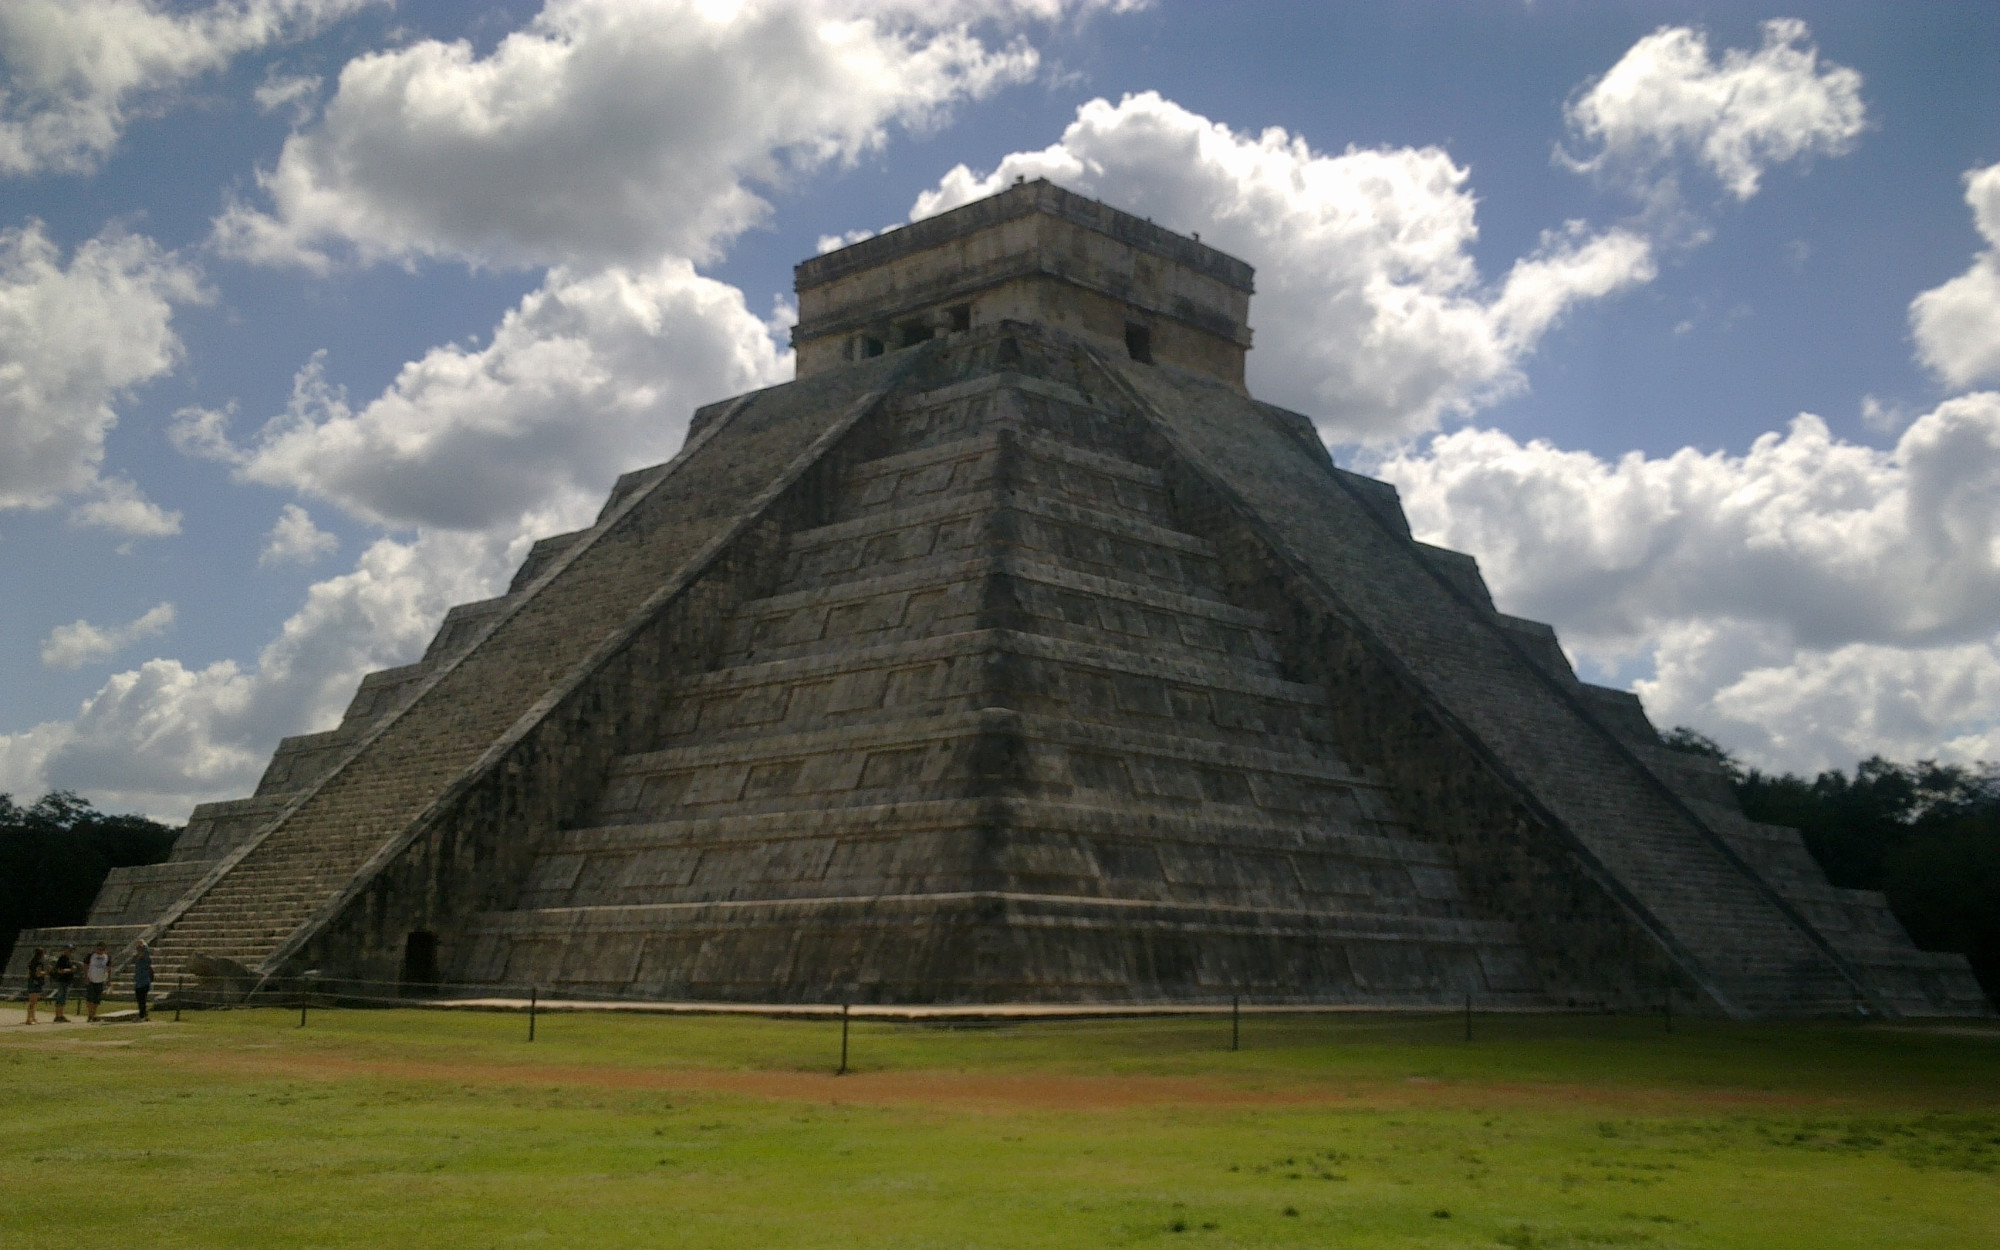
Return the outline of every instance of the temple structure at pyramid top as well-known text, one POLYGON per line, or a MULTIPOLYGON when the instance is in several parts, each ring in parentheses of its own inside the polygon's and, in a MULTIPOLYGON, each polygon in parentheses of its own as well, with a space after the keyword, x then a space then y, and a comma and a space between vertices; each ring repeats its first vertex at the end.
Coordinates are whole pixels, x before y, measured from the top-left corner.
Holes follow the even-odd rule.
POLYGON ((1712 761, 1666 749, 1632 694, 1578 681, 1549 627, 1499 611, 1471 558, 1415 540, 1392 487, 1334 466, 1308 419, 1247 395, 1249 265, 1046 181, 1030 183, 800 264, 797 380, 699 409, 674 460, 624 474, 590 527, 540 540, 502 595, 452 609, 422 658, 364 678, 339 725, 283 741, 253 796, 198 807, 168 863, 111 873, 85 927, 23 934, 17 960, 34 944, 151 941, 163 984, 192 973, 241 988, 307 970, 356 990, 467 984, 618 997, 933 1002, 1219 1001, 1237 995, 1347 1004, 1659 1007, 1737 1015, 1979 1014, 1986 1004, 1962 957, 1917 951, 1879 895, 1831 887, 1794 831, 1747 821, 1712 761))
POLYGON ((1251 265, 1198 242, 1040 179, 1020 182, 999 194, 806 261, 794 269, 800 319, 792 334, 801 378, 941 336, 1011 320, 1051 328, 1136 360, 1188 369, 1244 390, 1244 356, 1252 344, 1247 312, 1253 287, 1251 265))

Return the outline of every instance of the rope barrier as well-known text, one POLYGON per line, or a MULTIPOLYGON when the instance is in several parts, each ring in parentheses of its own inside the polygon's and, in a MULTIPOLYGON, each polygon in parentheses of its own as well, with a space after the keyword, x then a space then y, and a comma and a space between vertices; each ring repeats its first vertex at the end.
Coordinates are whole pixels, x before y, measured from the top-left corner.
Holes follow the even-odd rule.
MULTIPOLYGON (((853 1029, 856 1023, 1010 1031, 1029 1024, 1041 1027, 1014 1034, 1030 1041, 1038 1032, 1059 1031, 1068 1038, 1131 1032, 1132 1025, 1229 1015, 1229 1051, 1241 1050, 1245 1015, 1280 1026, 1289 1020, 1329 1027, 1333 1037, 1361 1042, 1371 1037, 1462 1024, 1465 1042, 1472 1042, 1475 1010, 1490 1018, 1560 1015, 1611 1016, 1606 1005, 1552 1007, 1500 999, 1481 1005, 1471 992, 1434 1002, 1388 1005, 1318 1002, 1300 997, 1272 995, 1262 1001, 1238 991, 1225 999, 1087 1004, 931 1004, 855 1003, 849 994, 834 1002, 755 1003, 688 999, 635 999, 525 985, 396 981, 307 975, 189 984, 180 975, 170 996, 157 1006, 171 1009, 178 1023, 183 1012, 240 1008, 297 1008, 299 1029, 307 1027, 312 1009, 390 1009, 452 1011, 526 1011, 528 1043, 536 1041, 539 1017, 550 1012, 688 1016, 740 1016, 805 1020, 838 1017, 840 1029, 838 1076, 851 1072, 853 1029)), ((1667 1032, 1673 1032, 1671 993, 1659 1007, 1667 1032)))

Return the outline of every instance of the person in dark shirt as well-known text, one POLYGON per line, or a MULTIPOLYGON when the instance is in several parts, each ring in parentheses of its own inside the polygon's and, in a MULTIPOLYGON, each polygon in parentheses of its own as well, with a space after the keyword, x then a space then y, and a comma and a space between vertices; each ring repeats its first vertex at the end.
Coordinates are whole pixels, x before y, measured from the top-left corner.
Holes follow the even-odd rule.
POLYGON ((152 959, 149 945, 142 940, 138 944, 132 965, 132 980, 140 1021, 150 1020, 148 999, 153 985, 152 959))
POLYGON ((54 985, 53 1001, 56 1013, 52 1022, 67 1022, 65 1011, 69 994, 77 969, 73 954, 74 947, 65 946, 55 959, 50 975, 54 985))
POLYGON ((48 971, 45 948, 36 947, 31 956, 26 970, 27 988, 27 1006, 25 1023, 31 1025, 38 1022, 36 1015, 38 1003, 45 990, 48 971))

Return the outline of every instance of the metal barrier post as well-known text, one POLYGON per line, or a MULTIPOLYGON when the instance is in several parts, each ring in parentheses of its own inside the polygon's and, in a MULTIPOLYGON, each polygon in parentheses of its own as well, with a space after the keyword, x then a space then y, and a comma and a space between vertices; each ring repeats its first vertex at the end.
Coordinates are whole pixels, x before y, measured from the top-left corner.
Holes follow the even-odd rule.
POLYGON ((181 1021, 181 1013, 184 996, 185 977, 183 974, 177 981, 175 996, 175 1008, 174 1019, 177 1024, 181 1021))
POLYGON ((1240 995, 1232 995, 1232 1014, 1231 1019, 1232 1029, 1231 1052, 1240 1050, 1240 995))
POLYGON ((841 1051, 840 1064, 836 1075, 845 1075, 848 1070, 849 1044, 850 1004, 843 999, 841 1006, 841 1051))
POLYGON ((538 991, 537 987, 531 986, 529 1011, 528 1016, 528 1041, 532 1043, 535 1039, 537 1003, 538 991))

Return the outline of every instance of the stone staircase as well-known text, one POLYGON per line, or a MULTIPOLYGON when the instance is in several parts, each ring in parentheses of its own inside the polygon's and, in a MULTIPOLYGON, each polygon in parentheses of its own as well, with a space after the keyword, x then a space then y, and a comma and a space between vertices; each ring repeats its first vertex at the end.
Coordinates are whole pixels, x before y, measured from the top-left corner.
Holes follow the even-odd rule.
MULTIPOLYGON (((540 540, 504 596, 451 609, 421 661, 365 678, 340 727, 284 740, 257 795, 285 806, 216 860, 203 881, 147 926, 154 939, 156 976, 172 985, 196 954, 225 958, 260 972, 355 882, 361 872, 530 710, 719 535, 766 493, 772 479, 825 427, 798 417, 870 402, 870 388, 902 365, 888 362, 783 392, 754 411, 731 453, 700 460, 709 440, 694 435, 678 461, 625 474, 591 529, 540 540)), ((695 425, 721 427, 721 413, 746 407, 739 401, 698 412, 695 425)))
MULTIPOLYGON (((1323 639, 1320 654, 1365 655, 1369 679, 1391 671, 1381 695, 1354 695, 1355 725, 1477 744, 1477 755, 1440 772, 1423 751, 1405 750, 1381 759, 1394 783, 1497 818, 1510 800, 1531 806, 1528 814, 1504 818, 1547 831, 1729 1011, 1742 1014, 1851 1014, 1857 1005, 1891 1013, 1910 1000, 1901 988, 1885 987, 1796 905, 1805 897, 1764 879, 1742 841, 1704 818, 1673 783, 1647 763, 1658 738, 1630 695, 1589 689, 1575 679, 1548 626, 1498 614, 1472 560, 1414 542, 1391 487, 1337 470, 1307 438, 1245 437, 1247 427, 1306 423, 1205 379, 1100 358, 1128 396, 1234 515, 1248 518, 1257 548, 1279 554, 1270 573, 1323 639), (1471 801, 1472 761, 1508 788, 1471 801), (1389 688, 1401 692, 1402 707, 1387 703, 1389 688)), ((1962 961, 1950 956, 1962 985, 1930 1000, 1930 1010, 1958 1011, 1970 979, 1962 961)), ((1467 856, 1506 855, 1506 843, 1471 831, 1465 835, 1467 856)), ((1565 890, 1548 900, 1552 912, 1568 907, 1575 893, 1565 890)))
MULTIPOLYGON (((172 890, 129 908, 134 931, 122 935, 128 942, 216 868, 226 856, 258 838, 290 805, 331 774, 371 728, 410 704, 425 677, 468 651, 480 626, 511 605, 546 562, 582 536, 582 531, 541 540, 515 577, 508 595, 451 608, 419 661, 365 675, 335 729, 282 738, 252 797, 197 806, 175 851, 172 890)), ((382 843, 381 835, 364 832, 343 840, 283 836, 281 831, 204 892, 198 905, 179 919, 155 947, 155 971, 159 984, 193 983, 186 962, 195 954, 228 959, 253 970, 350 879, 382 843)))
MULTIPOLYGON (((449 617, 420 662, 364 675, 336 729, 282 738, 251 797, 197 804, 166 863, 110 870, 84 926, 23 932, 26 945, 74 943, 82 950, 101 940, 115 952, 129 947, 175 904, 199 886, 231 854, 256 838, 312 785, 325 777, 366 730, 408 701, 422 677, 439 662, 455 653, 452 622, 449 617)), ((187 929, 181 939, 155 947, 156 984, 170 987, 187 980, 186 961, 191 953, 213 954, 251 964, 271 947, 268 936, 251 940, 251 933, 285 923, 274 918, 269 925, 244 926, 241 941, 234 932, 187 929)), ((121 992, 129 981, 122 966, 113 982, 121 992)), ((461 652, 468 639, 461 630, 454 641, 461 652)), ((270 874, 260 866, 246 884, 270 874)), ((261 902, 254 902, 252 913, 266 915, 261 902)))

